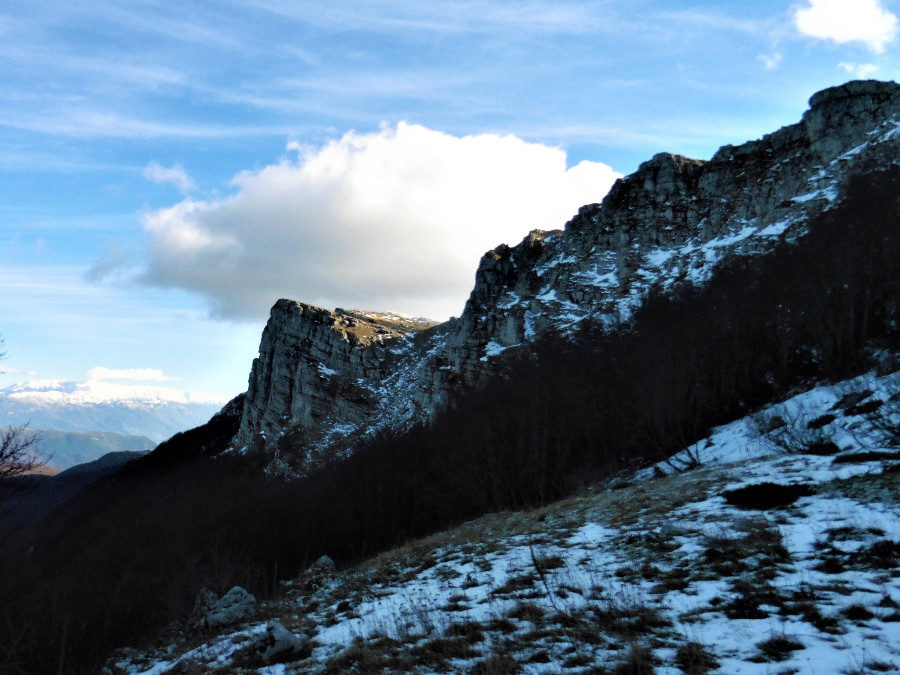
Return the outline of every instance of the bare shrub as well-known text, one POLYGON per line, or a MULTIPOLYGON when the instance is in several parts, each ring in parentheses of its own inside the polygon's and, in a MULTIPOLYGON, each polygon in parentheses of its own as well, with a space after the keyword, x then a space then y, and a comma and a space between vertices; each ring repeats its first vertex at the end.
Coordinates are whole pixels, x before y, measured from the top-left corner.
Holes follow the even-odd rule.
POLYGON ((703 675, 709 671, 719 667, 719 662, 711 652, 702 644, 698 642, 689 642, 678 648, 675 661, 677 666, 684 672, 690 675, 703 675))

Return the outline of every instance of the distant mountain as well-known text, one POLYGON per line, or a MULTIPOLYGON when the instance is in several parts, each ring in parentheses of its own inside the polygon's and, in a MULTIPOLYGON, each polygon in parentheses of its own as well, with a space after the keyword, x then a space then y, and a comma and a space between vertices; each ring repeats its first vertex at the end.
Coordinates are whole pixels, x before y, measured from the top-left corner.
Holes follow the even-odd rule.
MULTIPOLYGON (((100 431, 142 436, 159 442, 179 432, 202 424, 220 409, 227 399, 194 392, 187 393, 169 388, 141 385, 137 386, 123 385, 94 380, 81 383, 52 380, 35 380, 12 385, 0 390, 0 427, 27 424, 33 428, 66 431, 100 431)), ((147 449, 145 444, 134 448, 118 446, 109 449, 147 449)))
POLYGON ((102 431, 65 431, 53 429, 32 429, 37 434, 38 452, 48 463, 50 467, 62 470, 96 460, 109 453, 128 451, 150 451, 156 446, 156 442, 145 436, 102 431))

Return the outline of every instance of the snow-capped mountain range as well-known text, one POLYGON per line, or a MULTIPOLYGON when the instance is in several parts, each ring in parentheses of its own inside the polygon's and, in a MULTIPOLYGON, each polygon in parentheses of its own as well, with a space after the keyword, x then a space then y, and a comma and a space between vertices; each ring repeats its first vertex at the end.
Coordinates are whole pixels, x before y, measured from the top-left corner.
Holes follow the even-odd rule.
POLYGON ((228 401, 226 397, 197 392, 185 392, 172 388, 144 385, 124 385, 101 380, 89 380, 82 382, 54 380, 32 380, 15 384, 0 390, 0 396, 38 403, 63 403, 71 405, 111 403, 136 404, 163 404, 167 403, 220 405, 228 401))
POLYGON ((67 431, 104 431, 145 436, 159 442, 176 433, 206 422, 225 402, 226 398, 197 392, 184 392, 171 388, 146 385, 121 384, 98 380, 79 382, 51 380, 33 380, 12 385, 0 390, 0 426, 12 426, 26 424, 34 428, 67 431))

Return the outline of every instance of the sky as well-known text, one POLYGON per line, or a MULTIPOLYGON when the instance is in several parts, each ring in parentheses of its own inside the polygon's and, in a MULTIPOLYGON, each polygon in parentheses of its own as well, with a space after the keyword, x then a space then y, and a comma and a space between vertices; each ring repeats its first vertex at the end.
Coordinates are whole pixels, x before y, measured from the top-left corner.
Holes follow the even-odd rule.
POLYGON ((581 204, 600 201, 614 180, 661 150, 707 159, 722 143, 738 144, 800 119, 811 93, 855 78, 899 79, 897 0, 704 1, 630 0, 581 1, 239 0, 176 2, 169 0, 5 0, 0 7, 0 335, 5 339, 0 386, 35 378, 153 383, 228 397, 244 390, 270 306, 281 296, 325 306, 393 311, 443 320, 462 311, 481 254, 500 243, 516 244, 533 228, 561 228, 581 204))

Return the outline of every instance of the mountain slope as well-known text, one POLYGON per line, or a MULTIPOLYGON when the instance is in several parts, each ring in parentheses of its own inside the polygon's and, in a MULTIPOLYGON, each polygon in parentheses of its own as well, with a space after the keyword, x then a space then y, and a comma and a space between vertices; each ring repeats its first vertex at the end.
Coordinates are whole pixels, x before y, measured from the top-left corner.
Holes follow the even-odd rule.
POLYGON ((346 333, 347 315, 283 299, 274 306, 252 370, 236 448, 266 447, 280 459, 301 468, 352 448, 362 439, 385 429, 404 429, 435 414, 460 387, 489 378, 498 356, 507 349, 532 342, 549 331, 571 333, 586 319, 615 327, 656 290, 665 292, 686 280, 702 284, 718 261, 736 255, 756 255, 803 234, 810 218, 833 205, 840 177, 856 167, 895 161, 900 143, 900 86, 893 82, 859 81, 817 92, 800 122, 743 145, 722 147, 709 162, 660 153, 614 185, 601 204, 585 205, 563 231, 533 231, 516 247, 501 246, 483 256, 474 288, 461 317, 424 330, 394 332, 378 326, 369 339, 357 340, 346 333))
POLYGON ((816 388, 716 429, 706 439, 653 467, 538 510, 492 515, 392 551, 334 575, 321 566, 283 584, 283 597, 254 605, 241 624, 206 635, 181 626, 164 649, 149 653, 123 651, 110 665, 119 672, 154 673, 200 669, 213 672, 265 668, 265 672, 548 672, 649 672, 656 665, 660 672, 822 673, 895 671, 900 665, 900 569, 898 563, 900 516, 896 471, 900 462, 900 373, 871 374, 816 388), (284 627, 303 645, 268 657, 261 655, 284 627))
POLYGON ((29 427, 28 431, 37 435, 37 451, 40 456, 46 459, 50 467, 63 470, 97 460, 109 453, 152 450, 156 444, 148 437, 100 431, 64 431, 53 429, 39 429, 29 427))
POLYGON ((143 451, 112 451, 87 462, 78 464, 52 476, 30 476, 17 479, 12 483, 33 484, 29 488, 15 492, 0 503, 0 541, 6 548, 20 546, 29 542, 37 525, 56 508, 63 505, 86 487, 104 476, 113 473, 127 463, 144 455, 143 451))

